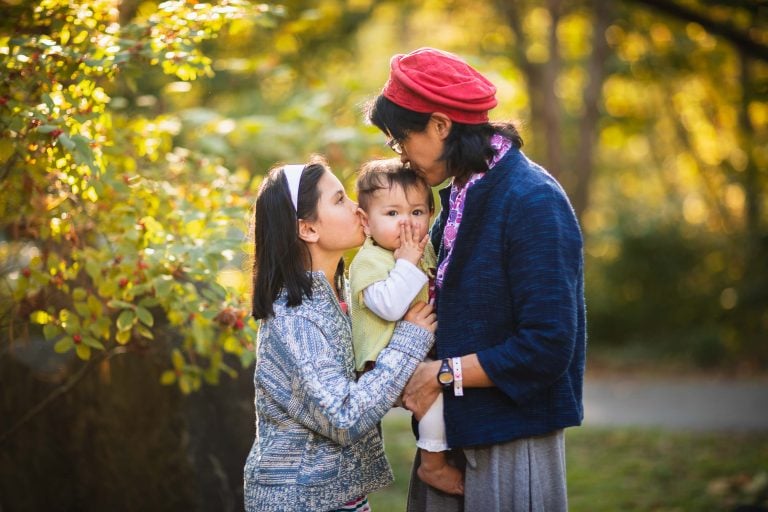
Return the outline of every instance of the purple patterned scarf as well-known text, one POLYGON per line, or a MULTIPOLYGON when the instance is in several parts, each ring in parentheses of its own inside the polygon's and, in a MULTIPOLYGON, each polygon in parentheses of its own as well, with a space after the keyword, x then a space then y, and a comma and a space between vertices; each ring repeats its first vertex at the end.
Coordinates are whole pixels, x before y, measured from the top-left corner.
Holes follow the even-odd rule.
MULTIPOLYGON (((483 177, 486 173, 474 173, 463 186, 457 186, 453 181, 451 188, 449 199, 449 211, 447 220, 444 228, 442 242, 445 252, 445 257, 437 269, 436 278, 436 287, 438 290, 442 287, 444 276, 450 260, 453 248, 462 218, 465 204, 466 195, 469 188, 483 177)), ((489 161, 488 168, 493 168, 500 159, 505 155, 512 145, 511 141, 496 133, 491 139, 490 144, 496 151, 496 155, 489 161)))

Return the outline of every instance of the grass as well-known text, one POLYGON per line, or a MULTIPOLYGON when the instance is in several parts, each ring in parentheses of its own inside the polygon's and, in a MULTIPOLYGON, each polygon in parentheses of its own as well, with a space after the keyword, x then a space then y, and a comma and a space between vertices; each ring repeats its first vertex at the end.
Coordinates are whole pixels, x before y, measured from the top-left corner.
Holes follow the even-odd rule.
MULTIPOLYGON (((661 512, 684 511, 722 511, 732 509, 735 505, 758 504, 768 507, 768 433, 691 433, 653 429, 580 427, 566 430, 566 445, 570 512, 647 511, 661 512)), ((401 413, 390 413, 384 419, 383 426, 386 451, 395 473, 395 483, 386 489, 371 495, 370 500, 374 512, 395 512, 404 510, 415 444, 410 427, 410 417, 401 413)))

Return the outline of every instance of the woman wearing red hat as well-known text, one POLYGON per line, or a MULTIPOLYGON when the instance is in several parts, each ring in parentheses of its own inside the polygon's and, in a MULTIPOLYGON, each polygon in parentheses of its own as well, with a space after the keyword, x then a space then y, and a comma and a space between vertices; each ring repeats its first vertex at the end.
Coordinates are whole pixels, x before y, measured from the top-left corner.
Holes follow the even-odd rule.
POLYGON ((414 511, 567 511, 563 428, 580 424, 583 418, 582 393, 585 352, 582 237, 576 216, 561 186, 548 173, 521 153, 522 141, 513 124, 489 122, 488 111, 496 106, 494 85, 456 55, 424 47, 409 54, 392 57, 389 80, 368 111, 368 119, 386 134, 391 148, 434 187, 450 180, 439 192, 443 208, 431 231, 432 243, 438 248, 436 361, 421 363, 404 392, 404 404, 419 419, 438 394, 443 392, 447 439, 455 464, 465 471, 464 497, 448 495, 422 484, 413 472, 408 509, 414 511))

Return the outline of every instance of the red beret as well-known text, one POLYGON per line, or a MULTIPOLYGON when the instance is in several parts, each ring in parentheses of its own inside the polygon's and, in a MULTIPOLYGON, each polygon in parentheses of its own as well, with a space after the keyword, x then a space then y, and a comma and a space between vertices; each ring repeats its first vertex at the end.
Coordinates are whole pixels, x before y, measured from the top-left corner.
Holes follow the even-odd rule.
POLYGON ((431 48, 421 48, 406 55, 400 54, 393 56, 390 62, 390 76, 382 91, 383 96, 400 106, 421 113, 443 112, 453 121, 468 124, 479 124, 488 122, 488 111, 498 105, 495 96, 496 89, 493 84, 459 57, 450 53, 431 48))

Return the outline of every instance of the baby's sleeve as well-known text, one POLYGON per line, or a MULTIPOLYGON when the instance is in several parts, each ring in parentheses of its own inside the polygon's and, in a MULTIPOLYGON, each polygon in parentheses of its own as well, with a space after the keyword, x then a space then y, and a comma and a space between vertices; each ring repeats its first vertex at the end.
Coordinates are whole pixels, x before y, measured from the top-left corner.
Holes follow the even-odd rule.
POLYGON ((372 283, 363 290, 363 303, 378 316, 389 321, 396 321, 402 318, 420 291, 428 281, 428 277, 416 266, 404 259, 399 258, 386 279, 372 283))

